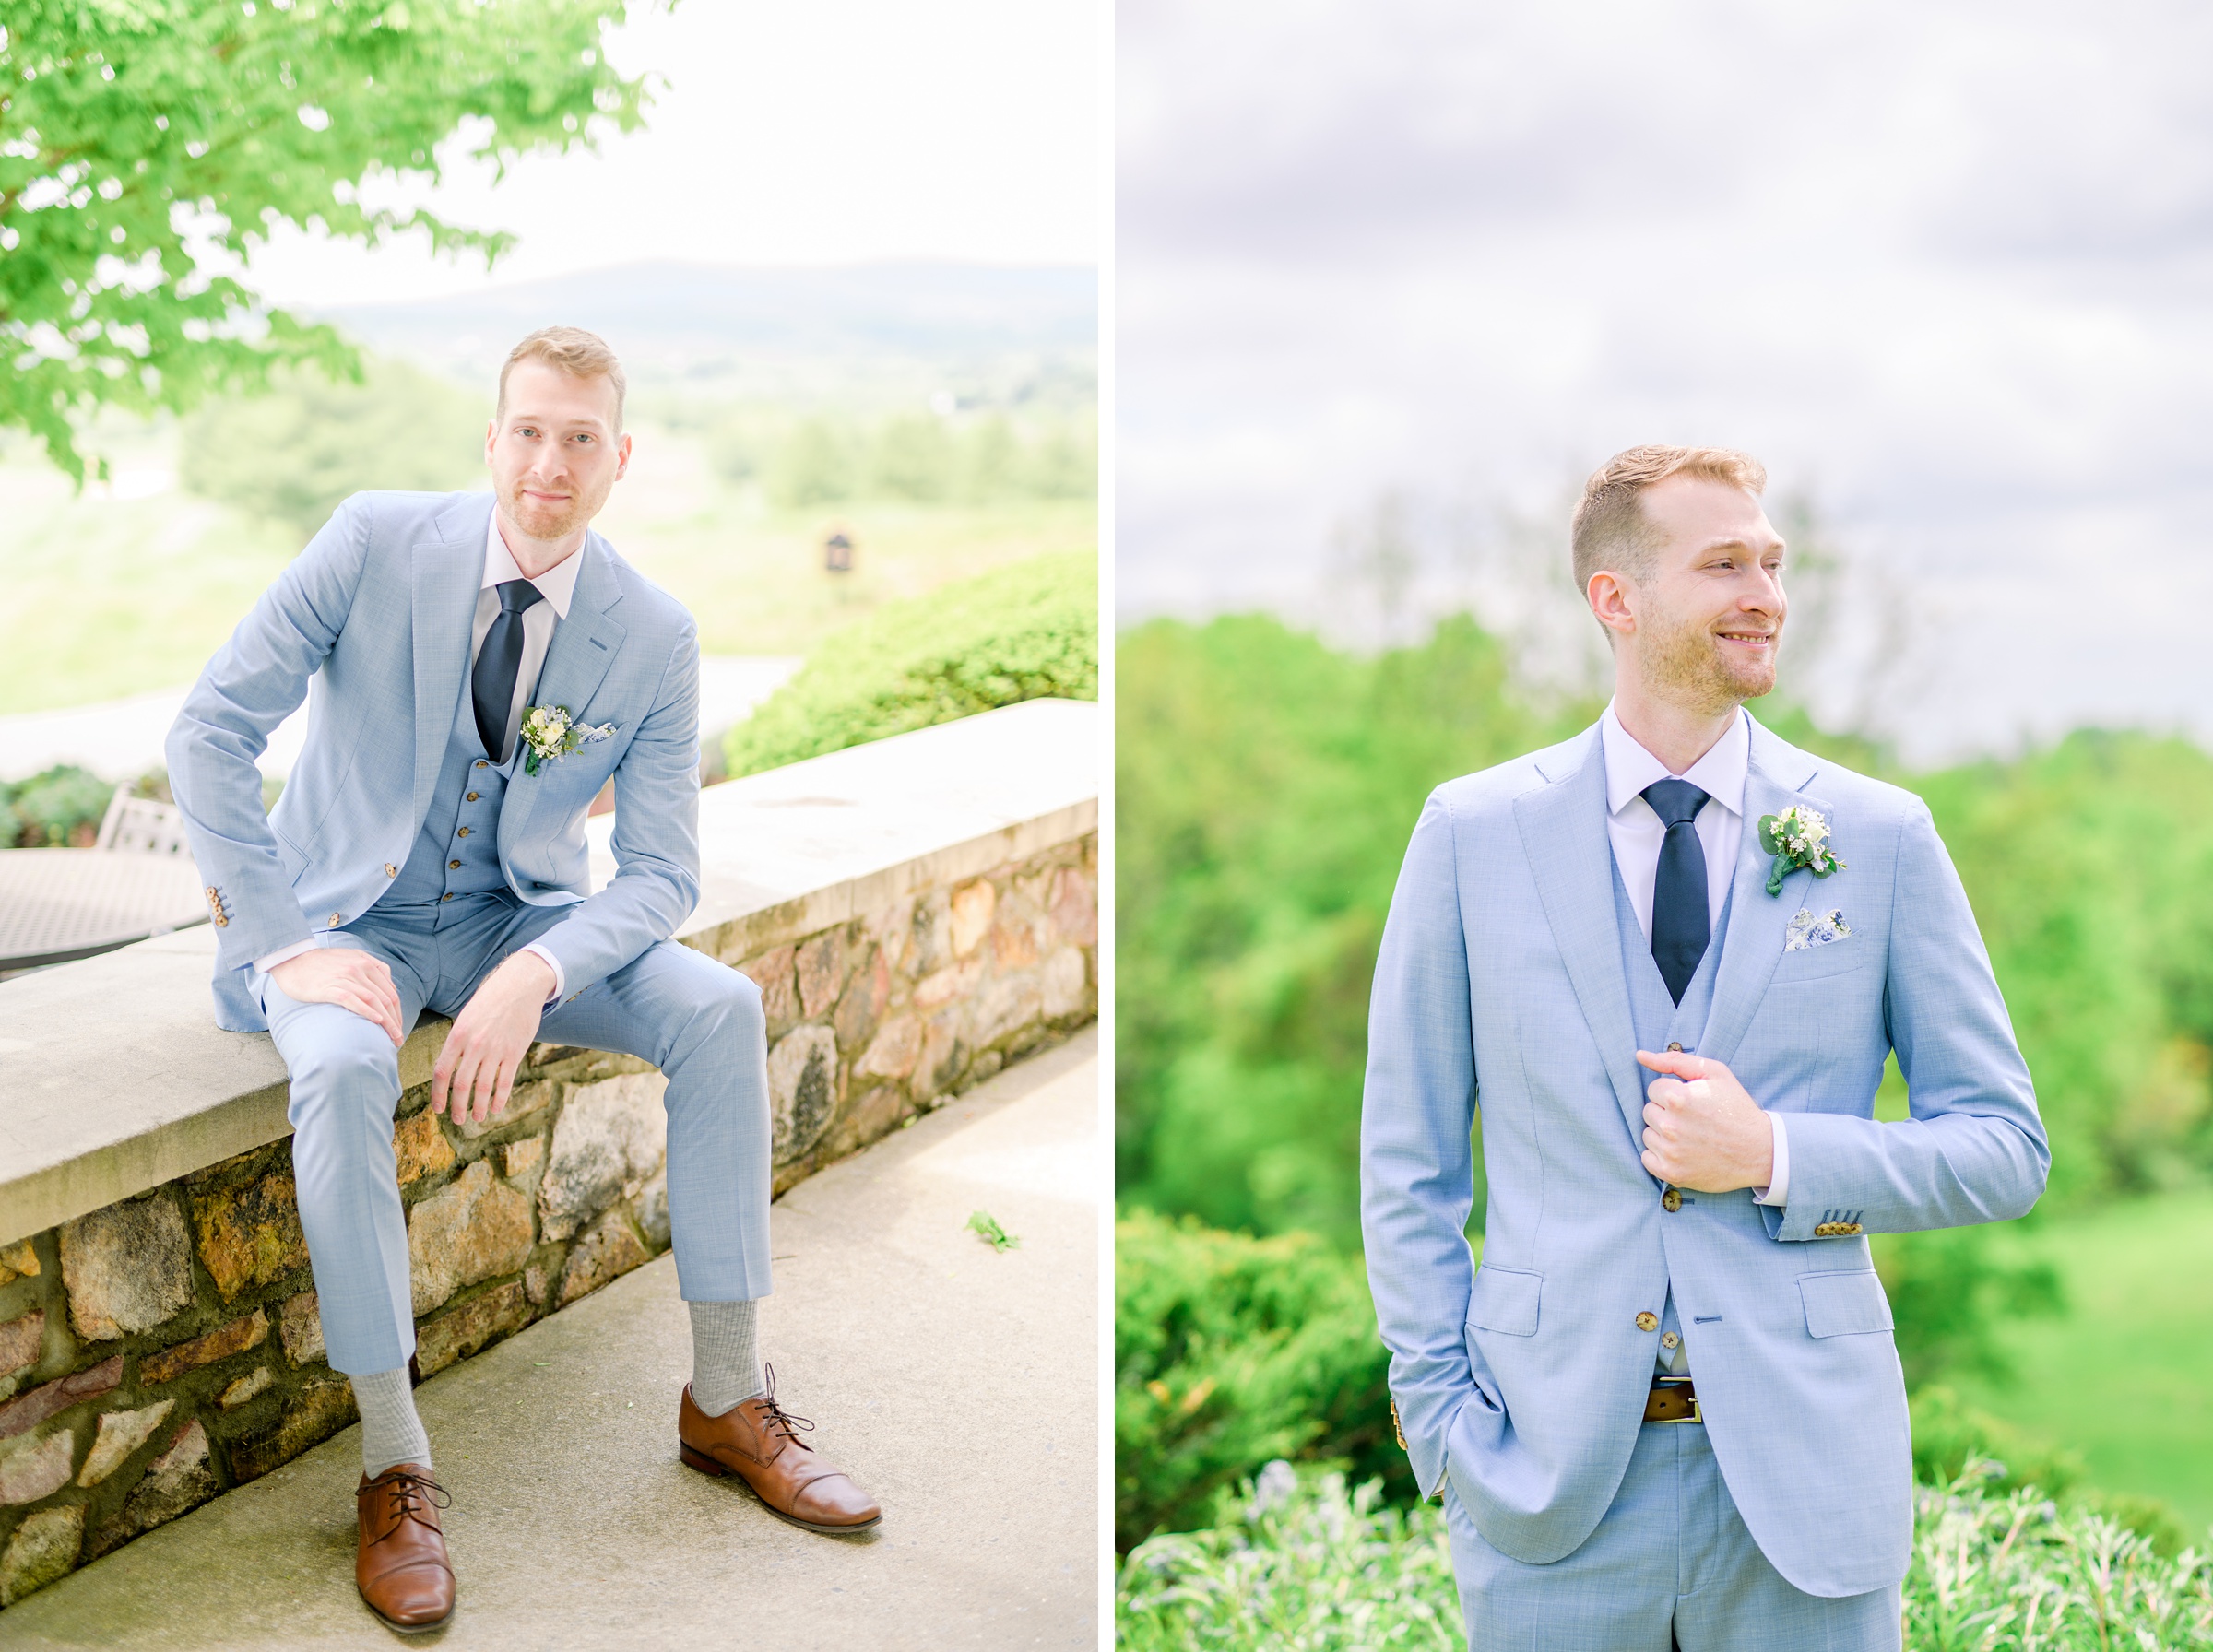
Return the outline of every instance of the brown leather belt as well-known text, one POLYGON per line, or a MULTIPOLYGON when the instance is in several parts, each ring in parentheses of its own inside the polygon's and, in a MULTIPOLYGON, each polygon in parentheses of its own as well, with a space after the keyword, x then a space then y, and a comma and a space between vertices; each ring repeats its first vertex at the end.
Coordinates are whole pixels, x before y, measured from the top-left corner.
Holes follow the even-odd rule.
POLYGON ((1703 1420, 1692 1381, 1688 1378, 1655 1378, 1649 1392, 1642 1420, 1647 1422, 1680 1422, 1701 1423, 1703 1420))

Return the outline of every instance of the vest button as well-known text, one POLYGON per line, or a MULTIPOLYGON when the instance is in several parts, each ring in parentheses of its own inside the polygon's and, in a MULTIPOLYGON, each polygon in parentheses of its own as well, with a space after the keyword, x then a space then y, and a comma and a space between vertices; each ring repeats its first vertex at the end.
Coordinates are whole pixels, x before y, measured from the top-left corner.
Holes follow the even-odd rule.
POLYGON ((476 792, 472 791, 466 795, 466 801, 472 802, 476 801, 479 799, 479 794, 476 792))
POLYGON ((1678 1190, 1670 1186, 1663 1194, 1661 1201, 1664 1210, 1671 1213, 1678 1211, 1682 1203, 1682 1197, 1678 1190))
POLYGON ((397 867, 392 863, 385 863, 385 869, 388 877, 396 877, 397 867))
POLYGON ((1679 1042, 1670 1042, 1666 1046, 1669 1053, 1683 1053, 1684 1045, 1679 1042))
POLYGON ((1650 1332, 1658 1328, 1659 1321, 1657 1316, 1648 1311, 1638 1313, 1635 1320, 1636 1326, 1641 1331, 1650 1332))
POLYGON ((488 767, 488 762, 484 760, 478 760, 474 766, 479 769, 483 769, 488 767))
POLYGON ((449 869, 459 869, 463 864, 460 859, 456 858, 449 861, 449 869))
POLYGON ((442 896, 442 900, 450 902, 456 896, 451 892, 447 892, 442 896))
POLYGON ((465 826, 458 829, 457 836, 465 837, 470 834, 471 829, 465 826))
POLYGON ((1661 1339, 1663 1347, 1672 1351, 1680 1345, 1681 1338, 1675 1333, 1671 1331, 1663 1334, 1661 1339))

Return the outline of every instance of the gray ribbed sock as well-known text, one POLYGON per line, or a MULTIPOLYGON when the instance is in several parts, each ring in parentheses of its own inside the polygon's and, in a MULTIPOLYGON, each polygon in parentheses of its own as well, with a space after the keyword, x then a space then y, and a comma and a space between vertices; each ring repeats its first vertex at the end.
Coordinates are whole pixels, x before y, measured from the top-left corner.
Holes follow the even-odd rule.
POLYGON ((695 1353, 692 1388, 692 1401, 707 1417, 720 1416, 743 1401, 763 1392, 756 1349, 756 1301, 688 1303, 695 1353))
POLYGON ((371 1480, 400 1463, 413 1463, 427 1470, 432 1467, 430 1445, 412 1399, 409 1373, 405 1367, 349 1378, 361 1416, 363 1469, 371 1480))

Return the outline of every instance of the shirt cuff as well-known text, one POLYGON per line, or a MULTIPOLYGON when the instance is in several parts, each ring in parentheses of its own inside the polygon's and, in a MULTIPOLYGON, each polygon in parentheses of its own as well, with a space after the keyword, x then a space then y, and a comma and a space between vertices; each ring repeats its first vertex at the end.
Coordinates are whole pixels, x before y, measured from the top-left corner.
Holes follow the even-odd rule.
POLYGON ((321 947, 319 939, 310 938, 254 960, 254 968, 266 975, 282 963, 321 947))
POLYGON ((1755 1204, 1781 1207, 1787 1204, 1790 1173, 1787 1134, 1782 1117, 1778 1112, 1769 1111, 1766 1115, 1771 1125, 1773 1142, 1773 1158, 1770 1185, 1767 1187, 1754 1190, 1755 1204))
POLYGON ((550 993, 545 1001, 544 1008, 550 1008, 559 1003, 565 995, 565 974, 559 960, 545 946, 533 942, 520 950, 538 956, 547 963, 553 973, 554 984, 550 993))

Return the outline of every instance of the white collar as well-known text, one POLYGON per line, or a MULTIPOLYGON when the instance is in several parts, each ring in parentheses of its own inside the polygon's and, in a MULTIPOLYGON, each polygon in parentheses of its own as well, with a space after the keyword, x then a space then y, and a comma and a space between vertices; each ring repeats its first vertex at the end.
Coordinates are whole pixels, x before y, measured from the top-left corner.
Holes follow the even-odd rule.
MULTIPOLYGON (((581 548, 531 581, 560 619, 565 619, 571 606, 581 560, 581 548)), ((488 531, 485 566, 480 588, 489 588, 524 576, 499 531, 499 513, 495 503, 488 531)))
MULTIPOLYGON (((1608 812, 1617 814, 1654 782, 1672 776, 1665 764, 1645 749, 1621 724, 1610 701, 1599 722, 1606 770, 1608 812)), ((1714 745, 1680 776, 1736 815, 1742 817, 1749 754, 1749 718, 1740 706, 1738 715, 1714 745)))

